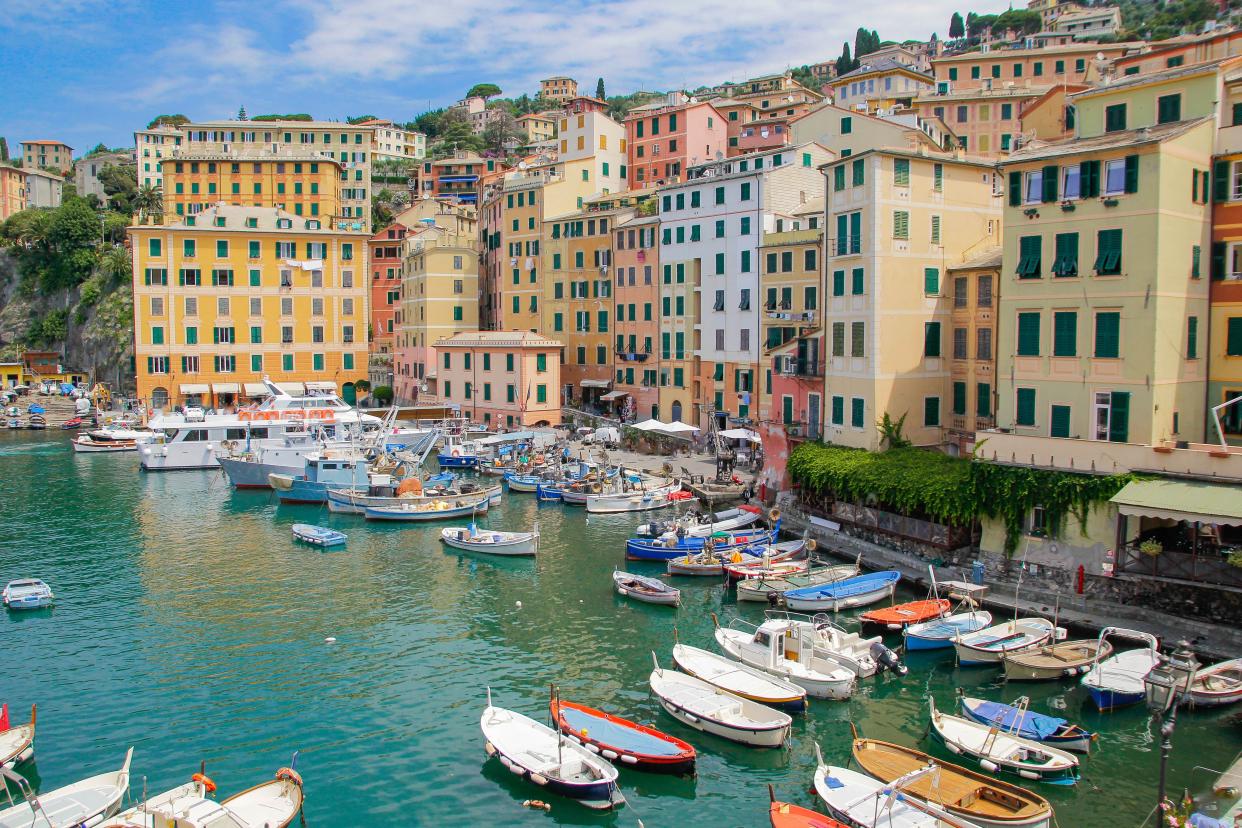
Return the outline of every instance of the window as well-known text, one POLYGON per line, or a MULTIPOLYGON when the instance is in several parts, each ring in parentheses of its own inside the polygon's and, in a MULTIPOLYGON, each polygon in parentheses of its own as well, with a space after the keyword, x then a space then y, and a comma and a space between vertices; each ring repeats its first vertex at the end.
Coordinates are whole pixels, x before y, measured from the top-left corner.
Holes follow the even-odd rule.
MULTIPOLYGON (((894 186, 899 187, 910 187, 910 163, 908 159, 894 159, 894 186)), ((855 165, 860 161, 854 161, 855 165)))
POLYGON ((851 427, 860 429, 864 427, 864 398, 851 398, 851 427))
POLYGON ((941 322, 927 322, 925 326, 924 351, 924 357, 931 358, 938 358, 941 354, 941 322))
POLYGON ((844 190, 846 186, 846 169, 845 165, 839 165, 833 169, 833 187, 834 191, 839 192, 844 190))
POLYGON ((851 357, 860 358, 865 356, 865 322, 853 322, 851 325, 851 357))
POLYGON ((1242 356, 1242 317, 1229 317, 1227 321, 1226 352, 1226 356, 1242 356))
POLYGON ((1126 130, 1126 103, 1120 103, 1107 106, 1105 110, 1105 132, 1111 132, 1126 130))
POLYGON ((1099 231, 1097 237, 1097 256, 1094 267, 1098 275, 1120 275, 1122 263, 1122 229, 1111 229, 1099 231))
POLYGON ((1043 202, 1044 187, 1043 180, 1044 174, 1042 170, 1027 172, 1025 177, 1026 185, 1023 198, 1023 203, 1028 204, 1034 204, 1043 202))
POLYGON ((1073 277, 1078 275, 1078 233, 1060 233, 1055 236, 1055 257, 1052 269, 1053 274, 1058 277, 1073 277))
POLYGON ((1036 396, 1035 388, 1018 388, 1016 391, 1015 424, 1019 426, 1035 426, 1036 396))
POLYGON ((1070 406, 1062 405, 1052 405, 1050 408, 1050 420, 1049 433, 1051 437, 1064 438, 1070 437, 1070 420, 1071 410, 1070 406))
POLYGON ((894 211, 893 216, 893 238, 897 240, 908 240, 909 236, 909 215, 908 211, 894 211))
POLYGON ((1187 330, 1186 359, 1192 360, 1197 358, 1198 320, 1196 316, 1189 316, 1187 322, 1187 330))
POLYGON ((1055 311, 1053 315, 1053 357, 1076 357, 1077 313, 1073 311, 1055 311))
POLYGON ((1016 275, 1021 279, 1040 279, 1040 270, 1042 251, 1042 236, 1022 236, 1019 241, 1019 261, 1016 275))
POLYGON ((1120 313, 1116 311, 1102 311, 1095 314, 1094 358, 1119 358, 1119 339, 1120 313))
POLYGON ((989 383, 977 383, 976 388, 976 415, 979 417, 991 417, 991 391, 989 383))
POLYGON ((932 296, 939 295, 940 291, 939 278, 939 268, 924 268, 924 289, 925 295, 932 296))
POLYGON ((862 295, 864 292, 864 268, 853 268, 851 274, 851 279, 852 283, 851 288, 852 295, 862 295))
POLYGON ((1039 356, 1040 334, 1040 312, 1020 312, 1017 316, 1017 356, 1039 356))
POLYGON ((1138 176, 1138 156, 1127 156, 1126 158, 1109 160, 1105 163, 1104 196, 1123 194, 1137 192, 1138 176))
POLYGON ((968 329, 959 327, 953 329, 953 358, 959 360, 964 360, 968 358, 968 329))
POLYGON ((941 217, 938 215, 933 215, 931 218, 930 244, 935 245, 941 245, 941 217))
POLYGON ((924 427, 938 427, 940 424, 940 397, 926 397, 924 400, 924 427))
POLYGON ((1157 97, 1157 123, 1161 124, 1179 121, 1181 118, 1181 94, 1172 94, 1157 97))
POLYGON ((742 182, 740 185, 740 200, 747 201, 751 199, 751 182, 742 182))

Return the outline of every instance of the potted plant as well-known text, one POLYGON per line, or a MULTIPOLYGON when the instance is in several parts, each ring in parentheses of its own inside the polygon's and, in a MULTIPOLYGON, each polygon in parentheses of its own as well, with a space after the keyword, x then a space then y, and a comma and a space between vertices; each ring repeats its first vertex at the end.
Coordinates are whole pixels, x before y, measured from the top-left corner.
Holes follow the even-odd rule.
POLYGON ((1138 546, 1139 551, 1144 555, 1148 557, 1157 557, 1163 552, 1163 546, 1159 541, 1153 538, 1150 538, 1141 542, 1138 546))

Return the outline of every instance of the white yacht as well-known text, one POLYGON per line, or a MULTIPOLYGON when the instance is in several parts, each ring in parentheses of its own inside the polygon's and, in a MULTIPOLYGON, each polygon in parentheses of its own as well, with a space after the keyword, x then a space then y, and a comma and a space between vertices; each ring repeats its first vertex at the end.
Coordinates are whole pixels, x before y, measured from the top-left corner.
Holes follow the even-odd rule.
MULTIPOLYGON (((189 409, 179 414, 162 414, 152 417, 148 424, 156 436, 149 443, 139 445, 140 465, 146 471, 216 468, 220 466, 218 455, 286 445, 314 433, 325 439, 343 441, 380 428, 381 418, 361 413, 332 393, 292 396, 265 377, 263 383, 269 395, 260 405, 241 409, 231 414, 205 414, 199 409, 189 409)), ((323 444, 316 439, 309 450, 314 450, 323 444)), ((295 471, 301 473, 302 463, 298 459, 295 471)), ((266 486, 266 471, 260 479, 266 486)))

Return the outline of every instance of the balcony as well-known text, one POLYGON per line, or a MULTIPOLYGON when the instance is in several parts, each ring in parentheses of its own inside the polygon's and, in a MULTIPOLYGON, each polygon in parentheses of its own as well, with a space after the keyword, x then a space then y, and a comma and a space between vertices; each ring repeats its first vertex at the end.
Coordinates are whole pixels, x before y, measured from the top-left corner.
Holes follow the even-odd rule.
POLYGON ((617 359, 621 361, 629 361, 646 362, 651 356, 650 352, 640 351, 621 351, 617 353, 617 359))
POLYGON ((980 430, 976 433, 976 441, 983 444, 978 451, 979 459, 1001 463, 1092 474, 1116 474, 1134 471, 1230 482, 1242 482, 1242 447, 1232 446, 1227 449, 1217 444, 1181 443, 1162 443, 1154 446, 1137 444, 1016 434, 994 429, 980 430))
MULTIPOLYGON (((787 309, 781 310, 774 308, 771 304, 765 305, 766 315, 768 319, 785 321, 802 322, 810 324, 814 324, 816 320, 816 311, 791 312, 787 309)), ((780 308, 785 308, 784 304, 780 308)))
POLYGON ((774 359, 774 370, 778 375, 799 378, 815 378, 824 376, 825 363, 817 360, 800 359, 795 356, 779 356, 774 359))
POLYGON ((441 184, 450 183, 476 183, 480 176, 471 174, 472 175, 443 175, 439 176, 438 180, 441 184))

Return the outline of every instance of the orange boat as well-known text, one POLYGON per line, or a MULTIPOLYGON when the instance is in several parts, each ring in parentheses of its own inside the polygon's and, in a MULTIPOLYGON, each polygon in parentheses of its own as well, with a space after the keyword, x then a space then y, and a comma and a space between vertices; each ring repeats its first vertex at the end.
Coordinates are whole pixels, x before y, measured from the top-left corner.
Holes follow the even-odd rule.
POLYGON ((861 614, 860 618, 863 624, 881 625, 890 630, 899 630, 910 624, 920 623, 941 617, 948 613, 950 608, 950 601, 946 599, 926 599, 898 604, 882 609, 872 610, 861 614))
POLYGON ((772 828, 848 828, 848 826, 820 813, 794 805, 776 800, 771 785, 768 786, 771 800, 770 811, 770 817, 772 828))

